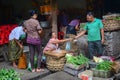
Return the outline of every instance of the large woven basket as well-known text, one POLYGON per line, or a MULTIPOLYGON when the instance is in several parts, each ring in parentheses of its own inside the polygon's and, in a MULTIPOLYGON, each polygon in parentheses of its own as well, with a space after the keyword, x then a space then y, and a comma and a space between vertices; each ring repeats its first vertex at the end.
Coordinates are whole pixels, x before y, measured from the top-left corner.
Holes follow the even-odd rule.
POLYGON ((104 15, 103 18, 104 19, 106 20, 103 22, 104 26, 104 30, 107 31, 111 31, 120 30, 120 20, 117 20, 118 17, 120 17, 120 14, 111 14, 107 15, 104 15))
POLYGON ((104 30, 107 31, 109 31, 120 30, 120 20, 116 20, 108 19, 104 22, 103 21, 104 26, 104 30))
POLYGON ((65 61, 66 63, 66 58, 64 57, 60 58, 56 58, 51 56, 47 56, 46 62, 47 68, 51 71, 62 71, 64 67, 65 61))

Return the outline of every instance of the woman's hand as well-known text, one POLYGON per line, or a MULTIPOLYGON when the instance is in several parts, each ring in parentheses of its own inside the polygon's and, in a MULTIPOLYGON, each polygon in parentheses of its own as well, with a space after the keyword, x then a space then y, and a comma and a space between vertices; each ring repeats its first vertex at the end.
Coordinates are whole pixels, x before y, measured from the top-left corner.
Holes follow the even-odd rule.
POLYGON ((101 41, 103 45, 105 41, 105 40, 103 38, 101 41))
POLYGON ((37 32, 40 34, 42 34, 43 30, 41 29, 37 32))
POLYGON ((73 38, 68 38, 67 41, 73 41, 75 39, 73 38))
POLYGON ((21 43, 20 45, 19 45, 22 50, 23 48, 22 44, 21 43))

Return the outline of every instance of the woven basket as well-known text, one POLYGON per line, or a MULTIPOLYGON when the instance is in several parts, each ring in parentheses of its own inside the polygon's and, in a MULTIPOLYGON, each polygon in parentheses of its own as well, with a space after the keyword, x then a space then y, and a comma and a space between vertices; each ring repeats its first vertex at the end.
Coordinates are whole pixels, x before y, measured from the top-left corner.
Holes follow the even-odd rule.
POLYGON ((112 71, 108 71, 100 70, 92 69, 93 73, 93 77, 94 77, 107 78, 113 77, 112 76, 112 71))
POLYGON ((104 22, 103 21, 104 26, 104 30, 107 31, 109 31, 120 30, 120 20, 116 20, 108 19, 104 22))
POLYGON ((63 70, 64 65, 66 61, 66 58, 64 57, 60 58, 56 58, 51 56, 47 56, 46 63, 48 69, 52 71, 59 71, 63 70))

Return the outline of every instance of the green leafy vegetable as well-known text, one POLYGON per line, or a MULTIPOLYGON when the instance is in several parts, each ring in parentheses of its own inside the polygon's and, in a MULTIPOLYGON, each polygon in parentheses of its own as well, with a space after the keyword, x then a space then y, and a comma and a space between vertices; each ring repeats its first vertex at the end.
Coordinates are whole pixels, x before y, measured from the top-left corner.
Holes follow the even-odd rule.
POLYGON ((100 63, 96 66, 97 71, 98 70, 102 70, 107 71, 111 70, 112 62, 108 61, 104 61, 100 63))
POLYGON ((68 54, 66 55, 67 61, 67 63, 70 63, 76 65, 81 65, 87 63, 88 63, 89 59, 84 56, 81 54, 78 56, 73 56, 68 54))
POLYGON ((20 80, 20 79, 17 72, 13 69, 6 69, 4 68, 0 70, 0 80, 20 80))

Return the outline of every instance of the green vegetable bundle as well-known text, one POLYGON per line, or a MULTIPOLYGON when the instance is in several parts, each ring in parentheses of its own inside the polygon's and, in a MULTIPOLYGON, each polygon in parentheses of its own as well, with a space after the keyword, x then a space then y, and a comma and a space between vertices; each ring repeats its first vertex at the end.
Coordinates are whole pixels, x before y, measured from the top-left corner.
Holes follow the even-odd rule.
POLYGON ((112 62, 108 61, 104 61, 100 63, 96 66, 96 70, 102 70, 107 71, 111 70, 112 62))
POLYGON ((9 70, 4 68, 0 70, 0 80, 20 80, 20 79, 17 72, 13 69, 9 69, 9 70))
POLYGON ((81 54, 78 56, 73 56, 68 54, 66 55, 67 61, 67 63, 70 63, 76 65, 81 65, 87 63, 88 63, 89 59, 84 56, 81 54))
POLYGON ((116 17, 116 18, 113 19, 115 20, 120 20, 120 17, 116 17))

